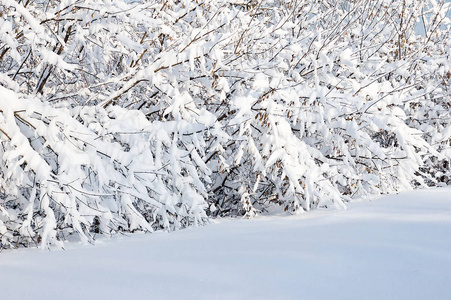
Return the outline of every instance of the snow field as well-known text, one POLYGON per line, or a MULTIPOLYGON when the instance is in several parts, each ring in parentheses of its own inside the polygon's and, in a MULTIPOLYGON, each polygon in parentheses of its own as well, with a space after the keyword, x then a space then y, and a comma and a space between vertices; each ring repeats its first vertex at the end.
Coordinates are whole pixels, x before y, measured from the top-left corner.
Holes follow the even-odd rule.
POLYGON ((68 243, 65 250, 46 251, 35 249, 7 250, 0 254, 0 286, 2 299, 239 299, 451 299, 451 237, 451 188, 416 191, 348 204, 348 210, 318 210, 294 216, 269 216, 250 219, 220 219, 207 226, 186 229, 170 233, 139 234, 98 240, 96 246, 68 243))

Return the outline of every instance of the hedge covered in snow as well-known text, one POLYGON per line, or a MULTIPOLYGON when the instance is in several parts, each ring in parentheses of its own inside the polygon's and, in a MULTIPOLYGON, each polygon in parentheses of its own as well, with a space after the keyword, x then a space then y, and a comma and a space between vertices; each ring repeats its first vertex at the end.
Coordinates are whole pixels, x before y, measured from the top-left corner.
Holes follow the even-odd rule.
POLYGON ((0 247, 62 245, 71 235, 92 243, 97 234, 175 229, 207 223, 210 216, 248 216, 278 210, 294 213, 329 207, 340 209, 353 198, 372 194, 391 193, 412 188, 446 184, 450 181, 451 107, 450 88, 451 76, 451 23, 447 15, 450 4, 443 0, 341 0, 321 1, 299 0, 125 1, 64 0, 32 1, 2 0, 0 4, 0 238, 0 247))

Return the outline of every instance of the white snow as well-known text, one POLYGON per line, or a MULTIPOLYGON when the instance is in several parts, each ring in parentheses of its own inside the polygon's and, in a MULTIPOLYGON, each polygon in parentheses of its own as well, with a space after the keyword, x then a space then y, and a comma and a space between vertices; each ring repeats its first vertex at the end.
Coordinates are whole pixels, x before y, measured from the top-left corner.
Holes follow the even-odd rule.
POLYGON ((222 219, 208 226, 191 228, 171 233, 141 234, 98 241, 96 246, 68 243, 65 251, 59 250, 47 251, 32 249, 7 250, 0 254, 0 299, 269 299, 451 299, 451 187, 417 191, 349 204, 347 210, 316 210, 309 213, 289 217, 277 216, 250 219, 222 219))

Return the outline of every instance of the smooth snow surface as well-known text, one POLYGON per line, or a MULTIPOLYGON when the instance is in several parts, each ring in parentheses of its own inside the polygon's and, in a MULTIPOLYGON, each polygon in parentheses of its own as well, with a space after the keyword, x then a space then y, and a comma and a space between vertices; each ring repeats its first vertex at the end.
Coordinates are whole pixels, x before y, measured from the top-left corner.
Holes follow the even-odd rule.
POLYGON ((0 254, 0 299, 451 299, 451 188, 443 188, 412 192, 349 204, 347 211, 328 210, 287 217, 261 217, 250 220, 222 220, 208 226, 183 230, 169 234, 161 233, 120 237, 99 241, 95 247, 70 243, 65 251, 47 251, 32 249, 5 251, 0 254))

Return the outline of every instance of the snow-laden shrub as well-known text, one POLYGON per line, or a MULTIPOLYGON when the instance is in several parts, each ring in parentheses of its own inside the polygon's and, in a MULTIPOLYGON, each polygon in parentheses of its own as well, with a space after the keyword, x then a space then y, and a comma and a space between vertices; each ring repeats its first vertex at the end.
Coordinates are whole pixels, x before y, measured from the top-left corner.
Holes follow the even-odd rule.
POLYGON ((107 110, 97 107, 78 107, 71 110, 64 108, 56 109, 36 99, 28 98, 19 98, 12 92, 0 86, 1 155, 2 159, 0 185, 2 195, 0 225, 2 246, 36 243, 56 244, 76 232, 82 240, 90 241, 94 233, 108 233, 139 230, 152 231, 161 229, 172 230, 190 225, 206 223, 205 206, 206 189, 200 180, 211 172, 199 157, 198 151, 202 151, 203 140, 196 133, 205 124, 184 124, 180 122, 149 122, 141 112, 115 106, 107 110))
POLYGON ((223 69, 226 75, 217 74, 226 99, 217 102, 223 108, 218 116, 220 120, 224 118, 228 132, 234 139, 220 156, 218 162, 221 167, 215 188, 215 207, 223 207, 223 213, 234 211, 253 213, 252 204, 263 210, 271 203, 281 204, 285 209, 298 210, 321 206, 342 206, 336 198, 347 199, 360 195, 394 192, 431 183, 431 177, 440 176, 436 166, 426 167, 430 161, 442 161, 449 156, 435 143, 431 143, 430 136, 441 136, 439 127, 434 127, 433 132, 424 130, 430 121, 423 117, 417 119, 412 109, 419 100, 429 107, 421 112, 427 115, 431 107, 440 110, 443 124, 450 124, 448 114, 429 100, 432 94, 443 103, 449 101, 449 94, 439 76, 448 70, 444 49, 449 43, 446 13, 449 5, 432 1, 335 1, 331 3, 302 3, 280 5, 278 10, 257 6, 247 11, 248 19, 231 27, 244 29, 238 34, 240 44, 228 50, 236 54, 223 69), (416 34, 414 29, 420 19, 424 22, 427 34, 423 36, 416 34), (441 43, 430 44, 432 36, 437 36, 441 43), (440 64, 441 68, 434 69, 433 64, 440 64))

